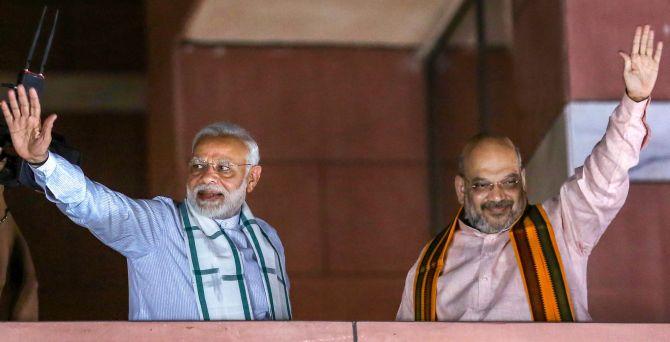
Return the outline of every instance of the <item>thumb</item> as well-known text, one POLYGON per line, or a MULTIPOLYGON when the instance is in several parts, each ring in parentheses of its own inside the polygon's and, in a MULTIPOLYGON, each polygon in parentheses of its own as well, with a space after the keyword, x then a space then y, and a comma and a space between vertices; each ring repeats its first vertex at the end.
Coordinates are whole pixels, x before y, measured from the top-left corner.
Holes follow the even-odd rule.
POLYGON ((618 51, 619 55, 623 58, 624 62, 624 70, 627 71, 631 70, 631 60, 630 56, 622 51, 618 51))
POLYGON ((55 120, 57 119, 57 115, 55 114, 51 114, 50 116, 45 119, 42 128, 42 134, 44 139, 51 140, 51 135, 55 120))

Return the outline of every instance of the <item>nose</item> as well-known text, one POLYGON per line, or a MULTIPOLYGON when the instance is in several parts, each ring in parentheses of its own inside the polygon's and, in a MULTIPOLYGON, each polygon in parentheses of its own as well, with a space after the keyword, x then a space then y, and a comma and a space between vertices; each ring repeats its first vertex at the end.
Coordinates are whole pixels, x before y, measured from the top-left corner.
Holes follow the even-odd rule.
POLYGON ((495 183, 492 190, 489 192, 487 198, 492 201, 499 201, 505 199, 506 197, 505 193, 500 185, 500 184, 495 183))
POLYGON ((201 177, 203 181, 204 182, 209 184, 214 183, 216 182, 218 178, 218 174, 217 173, 211 165, 207 165, 206 169, 202 172, 201 177))

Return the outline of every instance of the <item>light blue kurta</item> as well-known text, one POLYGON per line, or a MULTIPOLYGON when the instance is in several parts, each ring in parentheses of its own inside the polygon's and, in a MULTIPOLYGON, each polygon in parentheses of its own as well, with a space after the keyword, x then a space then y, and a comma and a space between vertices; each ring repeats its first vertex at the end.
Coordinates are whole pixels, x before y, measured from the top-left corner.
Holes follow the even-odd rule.
MULTIPOLYGON (((200 320, 193 276, 189 265, 187 240, 175 202, 171 198, 159 197, 148 200, 131 199, 85 177, 81 169, 54 153, 50 153, 46 163, 33 169, 37 183, 44 189, 48 199, 56 204, 61 211, 77 224, 87 228, 102 242, 127 257, 129 288, 129 320, 200 320)), ((259 267, 252 249, 245 236, 240 230, 239 215, 226 220, 218 221, 220 227, 224 228, 244 256, 245 279, 250 296, 255 319, 269 319, 268 307, 259 267)), ((280 255, 282 265, 286 270, 283 246, 275 230, 263 220, 256 218, 259 226, 268 236, 280 255)), ((99 281, 105 281, 102 274, 99 281)), ((286 278, 287 287, 291 286, 286 278)))

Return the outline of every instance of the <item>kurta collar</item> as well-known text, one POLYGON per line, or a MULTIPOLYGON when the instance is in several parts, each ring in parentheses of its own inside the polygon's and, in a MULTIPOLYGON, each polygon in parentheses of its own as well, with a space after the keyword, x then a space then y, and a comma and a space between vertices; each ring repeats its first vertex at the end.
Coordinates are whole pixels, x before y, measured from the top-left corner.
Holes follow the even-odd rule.
POLYGON ((239 230, 241 229, 239 224, 240 214, 239 210, 236 214, 231 217, 224 219, 215 219, 216 223, 218 224, 220 228, 225 229, 234 229, 239 230))

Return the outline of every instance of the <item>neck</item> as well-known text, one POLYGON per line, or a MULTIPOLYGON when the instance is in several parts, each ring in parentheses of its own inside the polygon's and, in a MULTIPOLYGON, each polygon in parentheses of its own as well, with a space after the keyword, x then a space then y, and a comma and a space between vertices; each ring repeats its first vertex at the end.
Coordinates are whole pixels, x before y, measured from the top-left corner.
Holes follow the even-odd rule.
POLYGON ((225 221, 238 217, 240 213, 241 209, 242 208, 240 208, 231 215, 227 215, 226 217, 220 216, 222 217, 213 217, 213 219, 223 221, 225 221))

